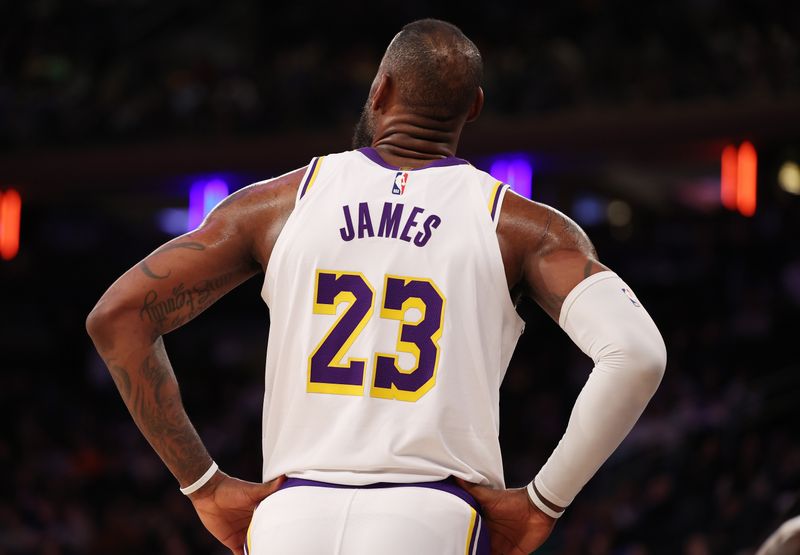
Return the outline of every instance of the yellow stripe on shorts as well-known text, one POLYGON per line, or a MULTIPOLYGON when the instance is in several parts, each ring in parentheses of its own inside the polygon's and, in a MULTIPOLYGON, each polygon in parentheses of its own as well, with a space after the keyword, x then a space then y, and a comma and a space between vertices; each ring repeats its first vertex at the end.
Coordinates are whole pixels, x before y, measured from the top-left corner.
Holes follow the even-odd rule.
POLYGON ((473 535, 477 519, 477 513, 475 509, 471 508, 471 517, 466 538, 465 555, 470 555, 469 551, 471 542, 473 535))
POLYGON ((252 525, 253 521, 251 519, 251 523, 249 524, 246 536, 246 541, 247 551, 248 555, 252 553, 251 533, 252 529, 252 525))

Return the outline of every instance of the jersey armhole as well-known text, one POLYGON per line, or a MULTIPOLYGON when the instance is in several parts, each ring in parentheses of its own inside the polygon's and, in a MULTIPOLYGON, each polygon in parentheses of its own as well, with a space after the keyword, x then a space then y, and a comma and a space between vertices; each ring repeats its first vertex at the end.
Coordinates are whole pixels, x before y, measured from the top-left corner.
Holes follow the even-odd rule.
POLYGON ((298 188, 296 199, 296 206, 306 196, 316 181, 321 166, 325 157, 321 156, 319 157, 315 157, 311 160, 298 188))
POLYGON ((510 189, 509 185, 501 182, 497 181, 493 187, 490 196, 489 194, 488 209, 493 224, 493 228, 496 229, 500 218, 501 208, 506 192, 510 189))

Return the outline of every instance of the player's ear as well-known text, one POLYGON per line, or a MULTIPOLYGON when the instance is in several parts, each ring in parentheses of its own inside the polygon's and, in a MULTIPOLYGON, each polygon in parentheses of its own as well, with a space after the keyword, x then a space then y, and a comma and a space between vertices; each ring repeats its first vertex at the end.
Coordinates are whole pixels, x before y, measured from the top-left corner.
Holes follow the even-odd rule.
POLYGON ((381 74, 372 97, 371 109, 374 111, 385 111, 388 105, 393 86, 393 81, 390 75, 386 72, 381 74))
POLYGON ((484 93, 480 85, 477 90, 476 96, 474 101, 468 113, 466 121, 471 122, 477 119, 481 112, 484 104, 484 93))

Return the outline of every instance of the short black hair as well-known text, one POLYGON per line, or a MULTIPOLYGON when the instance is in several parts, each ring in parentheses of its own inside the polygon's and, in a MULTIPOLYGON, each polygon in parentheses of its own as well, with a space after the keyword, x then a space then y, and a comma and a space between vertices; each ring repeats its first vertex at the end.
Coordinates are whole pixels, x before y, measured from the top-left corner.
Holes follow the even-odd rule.
POLYGON ((451 119, 465 114, 474 101, 483 76, 483 64, 480 52, 473 42, 456 26, 444 21, 433 19, 422 19, 408 24, 398 33, 387 49, 383 62, 386 70, 392 77, 399 91, 401 101, 422 115, 439 119, 451 119))

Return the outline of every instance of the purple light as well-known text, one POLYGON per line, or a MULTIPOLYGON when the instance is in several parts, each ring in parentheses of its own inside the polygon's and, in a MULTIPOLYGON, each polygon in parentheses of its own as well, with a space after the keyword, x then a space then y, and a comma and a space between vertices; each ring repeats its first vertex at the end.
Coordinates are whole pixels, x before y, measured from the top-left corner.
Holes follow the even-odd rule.
POLYGON ((186 208, 164 208, 157 215, 157 219, 159 227, 162 231, 172 236, 177 236, 187 231, 188 211, 186 208))
POLYGON ((489 173, 498 180, 508 184, 517 193, 526 198, 531 198, 532 194, 532 182, 533 168, 529 158, 522 156, 502 156, 495 159, 492 164, 489 173))
POLYGON ((189 197, 189 207, 187 229, 190 231, 198 227, 208 213, 222 200, 228 196, 229 192, 228 186, 226 182, 220 179, 213 179, 209 180, 200 180, 195 182, 191 185, 189 197))

